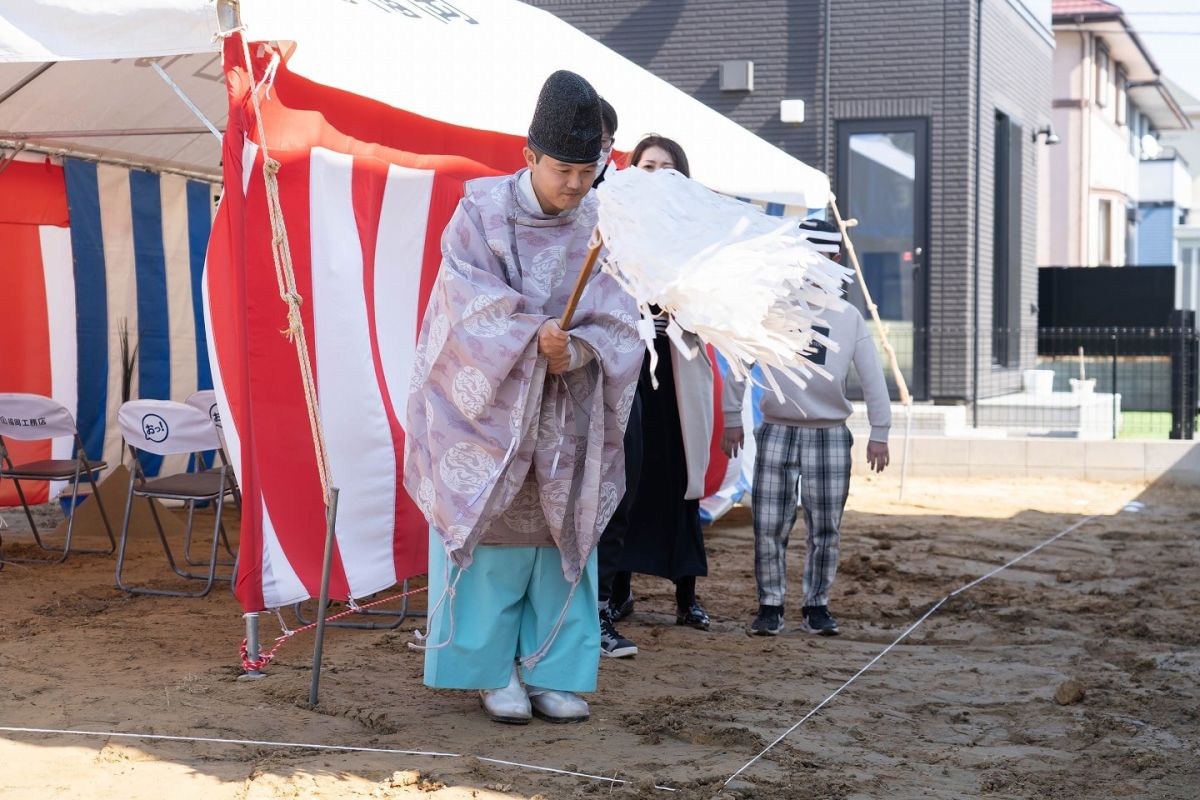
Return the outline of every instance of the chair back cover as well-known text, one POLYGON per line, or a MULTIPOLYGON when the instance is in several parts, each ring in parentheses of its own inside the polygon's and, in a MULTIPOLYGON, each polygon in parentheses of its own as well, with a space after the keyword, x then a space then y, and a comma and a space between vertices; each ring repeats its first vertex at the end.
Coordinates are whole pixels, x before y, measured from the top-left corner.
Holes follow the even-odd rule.
POLYGON ((76 424, 70 412, 62 405, 53 399, 41 395, 24 393, 0 393, 0 435, 19 440, 38 440, 76 434, 76 424))
POLYGON ((158 455, 166 455, 216 450, 220 445, 216 429, 207 413, 187 404, 162 400, 134 400, 121 405, 118 416, 121 428, 127 442, 135 448, 158 455))
POLYGON ((185 401, 187 405, 195 407, 204 412, 218 429, 222 428, 219 409, 217 405, 216 394, 213 389, 196 391, 188 397, 185 401))

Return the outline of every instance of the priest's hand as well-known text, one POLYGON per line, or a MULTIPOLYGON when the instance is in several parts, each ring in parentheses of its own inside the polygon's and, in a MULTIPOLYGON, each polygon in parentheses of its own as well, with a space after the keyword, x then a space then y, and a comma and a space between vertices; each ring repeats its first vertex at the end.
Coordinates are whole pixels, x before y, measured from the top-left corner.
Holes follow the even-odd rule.
POLYGON ((568 333, 562 330, 557 320, 551 319, 543 323, 538 333, 538 344, 539 352, 547 357, 549 364, 548 370, 550 374, 563 374, 568 370, 570 359, 568 344, 570 338, 568 333))
POLYGON ((727 457, 731 458, 735 457, 744 445, 744 432, 741 426, 735 427, 726 427, 723 434, 721 445, 722 450, 727 457))

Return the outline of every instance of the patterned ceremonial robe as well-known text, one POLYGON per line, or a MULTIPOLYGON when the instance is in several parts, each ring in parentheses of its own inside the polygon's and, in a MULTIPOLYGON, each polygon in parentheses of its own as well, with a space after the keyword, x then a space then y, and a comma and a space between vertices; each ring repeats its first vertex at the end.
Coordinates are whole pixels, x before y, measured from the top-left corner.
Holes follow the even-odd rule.
POLYGON ((422 325, 414 363, 406 430, 405 484, 457 566, 468 568, 476 545, 557 545, 565 578, 574 584, 624 492, 623 438, 643 354, 633 301, 610 276, 598 272, 589 282, 570 326, 570 335, 591 350, 585 364, 559 377, 547 374, 547 360, 538 353, 537 331, 547 319, 562 317, 597 221, 597 202, 590 192, 575 210, 548 217, 520 191, 523 170, 514 175, 472 181, 442 237, 442 264, 422 325))

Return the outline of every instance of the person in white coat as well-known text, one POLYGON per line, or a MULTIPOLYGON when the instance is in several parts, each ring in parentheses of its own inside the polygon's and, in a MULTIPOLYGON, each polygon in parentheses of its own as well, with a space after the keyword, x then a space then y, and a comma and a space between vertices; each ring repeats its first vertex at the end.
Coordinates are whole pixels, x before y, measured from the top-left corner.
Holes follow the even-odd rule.
MULTIPOLYGON (((714 368, 699 337, 685 332, 685 343, 698 352, 691 360, 683 356, 664 333, 670 319, 664 313, 656 319, 657 390, 652 384, 647 356, 638 385, 642 434, 642 460, 637 492, 633 499, 620 563, 622 568, 614 580, 610 600, 610 618, 617 622, 633 611, 632 572, 672 579, 676 588, 676 623, 707 631, 711 621, 696 597, 696 578, 708 574, 699 510, 712 442, 714 411, 714 368)), ((689 176, 687 156, 676 141, 653 134, 644 138, 631 153, 629 166, 649 171, 672 169, 689 176)))

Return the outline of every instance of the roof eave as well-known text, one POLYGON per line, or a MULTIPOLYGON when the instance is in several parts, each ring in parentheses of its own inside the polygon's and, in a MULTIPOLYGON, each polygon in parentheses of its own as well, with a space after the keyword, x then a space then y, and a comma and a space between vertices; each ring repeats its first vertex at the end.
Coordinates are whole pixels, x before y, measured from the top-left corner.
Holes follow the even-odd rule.
POLYGON ((1127 90, 1134 90, 1146 88, 1156 89, 1159 96, 1178 124, 1173 126, 1160 124, 1155 120, 1156 127, 1160 130, 1189 130, 1193 127, 1191 121, 1169 89, 1161 80, 1150 81, 1132 82, 1127 85, 1127 90))
POLYGON ((1060 25, 1080 27, 1095 23, 1116 22, 1120 24, 1126 34, 1133 42, 1147 63, 1153 73, 1157 76, 1161 75, 1161 71, 1134 28, 1129 23, 1124 13, 1098 12, 1084 13, 1061 14, 1052 16, 1052 26, 1056 27, 1060 25))

